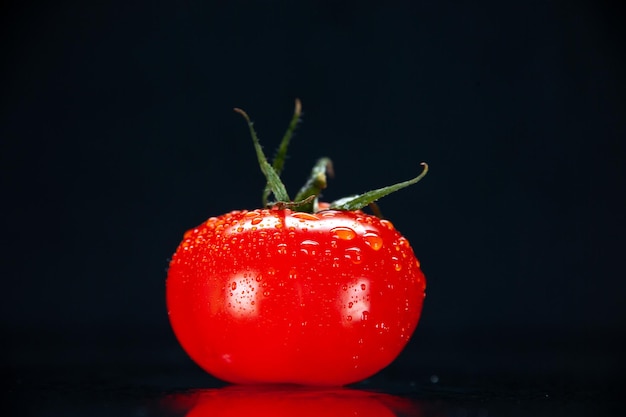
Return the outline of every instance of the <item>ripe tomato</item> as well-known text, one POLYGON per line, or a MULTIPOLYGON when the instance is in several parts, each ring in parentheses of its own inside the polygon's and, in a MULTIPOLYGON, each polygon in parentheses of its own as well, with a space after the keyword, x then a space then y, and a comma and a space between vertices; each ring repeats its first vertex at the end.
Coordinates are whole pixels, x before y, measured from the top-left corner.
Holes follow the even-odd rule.
POLYGON ((263 209, 234 211, 208 220, 197 227, 186 232, 170 263, 166 288, 167 308, 172 327, 183 348, 197 364, 216 377, 234 383, 291 383, 313 385, 344 385, 369 377, 390 364, 406 345, 418 323, 424 298, 425 278, 408 240, 399 233, 389 221, 364 213, 360 208, 389 193, 419 181, 428 169, 412 180, 327 204, 317 203, 318 192, 324 188, 330 161, 324 157, 314 168, 310 179, 292 203, 278 176, 282 163, 269 164, 262 152, 251 124, 248 120, 261 167, 269 182, 264 198, 272 193, 279 201, 263 209))
POLYGON ((167 302, 172 326, 184 349, 205 370, 218 378, 235 383, 284 382, 321 385, 342 385, 369 377, 392 362, 405 346, 418 322, 424 297, 425 279, 408 241, 389 222, 359 211, 324 210, 314 214, 279 209, 271 210, 236 211, 214 218, 187 232, 172 260, 167 283, 167 302))

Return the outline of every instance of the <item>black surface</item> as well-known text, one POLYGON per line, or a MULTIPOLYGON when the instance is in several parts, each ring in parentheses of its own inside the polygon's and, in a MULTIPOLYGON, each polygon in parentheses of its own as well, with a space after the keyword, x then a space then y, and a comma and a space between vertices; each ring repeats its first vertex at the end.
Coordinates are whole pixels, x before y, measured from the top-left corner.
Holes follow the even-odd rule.
POLYGON ((182 405, 210 396, 193 391, 219 386, 186 358, 170 331, 164 304, 165 266, 185 230, 221 212, 258 206, 263 182, 244 123, 231 107, 243 107, 252 117, 267 150, 274 149, 288 121, 295 97, 302 98, 305 114, 285 170, 290 191, 300 186, 317 156, 332 156, 337 174, 324 195, 332 199, 414 177, 422 160, 430 163, 430 174, 419 184, 381 201, 382 211, 411 242, 428 278, 427 297, 417 334, 397 362, 359 389, 380 390, 409 402, 398 414, 469 416, 514 415, 621 415, 617 395, 623 385, 626 319, 623 253, 625 247, 626 65, 623 5, 616 1, 402 1, 386 3, 362 1, 188 1, 64 2, 4 2, 0 9, 0 170, 3 286, 0 307, 0 361, 6 408, 19 415, 141 415, 186 413, 165 407, 173 393, 183 393, 182 405))
POLYGON ((339 415, 336 410, 350 410, 353 415, 407 416, 598 416, 619 416, 624 414, 623 402, 620 397, 623 390, 617 379, 587 380, 547 377, 536 379, 521 378, 517 375, 434 375, 416 380, 394 379, 384 373, 358 384, 342 389, 332 389, 278 386, 227 386, 196 370, 182 371, 165 367, 160 363, 151 368, 142 370, 122 368, 74 373, 67 370, 53 372, 44 376, 24 374, 5 390, 6 398, 2 406, 13 415, 78 415, 181 416, 201 408, 203 413, 190 415, 220 416, 313 415, 305 407, 317 409, 328 407, 327 413, 317 415, 339 415), (362 401, 354 402, 353 393, 373 397, 382 404, 383 413, 364 414, 362 401), (308 391, 308 402, 303 402, 299 396, 303 390, 308 391), (267 399, 259 404, 259 398, 267 399))
POLYGON ((473 332, 455 340, 437 333, 419 329, 408 349, 389 367, 374 377, 345 388, 348 393, 330 389, 294 387, 230 386, 211 377, 186 358, 174 339, 147 333, 115 339, 85 331, 82 339, 59 341, 42 346, 31 345, 13 356, 13 365, 3 369, 6 399, 3 405, 14 415, 77 415, 182 416, 193 411, 208 416, 261 416, 302 415, 331 415, 335 414, 305 414, 324 407, 349 411, 355 415, 406 416, 623 416, 624 344, 619 335, 594 335, 596 350, 589 341, 565 334, 521 334, 502 331, 496 336, 486 338, 473 332), (380 414, 367 414, 361 400, 355 400, 353 390, 381 407, 380 414), (307 391, 306 401, 302 399, 302 390, 307 391))

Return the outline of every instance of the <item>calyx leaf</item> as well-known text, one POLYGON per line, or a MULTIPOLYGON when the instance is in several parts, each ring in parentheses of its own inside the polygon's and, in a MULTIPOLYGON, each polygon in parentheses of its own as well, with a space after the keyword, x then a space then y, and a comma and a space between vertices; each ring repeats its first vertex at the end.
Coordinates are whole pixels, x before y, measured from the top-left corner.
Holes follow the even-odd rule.
MULTIPOLYGON (((287 153, 288 146, 300 120, 302 107, 300 99, 296 99, 295 104, 294 113, 287 129, 282 139, 273 161, 272 166, 279 177, 283 169, 287 153)), ((268 197, 272 191, 268 183, 264 189, 262 201, 264 206, 268 206, 268 197)), ((301 201, 297 197, 295 201, 301 201)))
POLYGON ((394 192, 419 182, 428 172, 428 165, 424 162, 422 162, 423 170, 418 176, 410 180, 402 182, 389 186, 369 191, 363 194, 346 197, 335 201, 330 204, 330 209, 341 210, 349 210, 347 211, 358 210, 369 205, 379 199, 394 192))
MULTIPOLYGON (((292 202, 280 177, 284 165, 287 153, 287 148, 300 120, 302 109, 300 100, 296 99, 294 113, 290 123, 283 137, 272 164, 268 162, 260 143, 252 122, 246 112, 238 108, 233 109, 238 113, 242 115, 246 121, 252 138, 259 165, 267 181, 263 194, 263 205, 281 208, 290 208, 295 210, 313 213, 318 211, 318 197, 320 193, 327 185, 327 175, 332 177, 334 173, 331 159, 325 157, 318 160, 312 170, 308 180, 298 193, 292 202), (276 202, 268 203, 268 199, 271 194, 276 198, 276 202)), ((389 194, 419 182, 428 173, 428 165, 422 161, 423 170, 418 176, 412 179, 389 186, 369 191, 362 194, 342 198, 330 203, 329 209, 350 211, 359 210, 367 205, 376 207, 375 214, 379 214, 375 201, 389 194)))
POLYGON ((252 137, 256 153, 260 167, 267 180, 266 189, 269 189, 274 195, 277 200, 283 202, 289 202, 290 200, 286 189, 274 167, 268 163, 267 159, 263 151, 252 123, 246 112, 238 108, 233 109, 242 115, 248 124, 249 130, 252 137))

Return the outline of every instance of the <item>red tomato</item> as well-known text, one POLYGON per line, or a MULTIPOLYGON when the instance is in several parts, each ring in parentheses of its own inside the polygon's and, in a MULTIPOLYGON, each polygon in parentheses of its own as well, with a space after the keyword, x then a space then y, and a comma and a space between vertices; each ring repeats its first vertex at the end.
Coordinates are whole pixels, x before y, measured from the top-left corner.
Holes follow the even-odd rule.
POLYGON ((166 292, 169 317, 175 333, 182 346, 195 362, 215 377, 234 383, 292 383, 314 385, 345 385, 371 376, 392 362, 405 346, 417 325, 424 299, 425 279, 409 242, 387 221, 360 211, 323 210, 316 213, 293 212, 288 209, 262 209, 251 211, 236 211, 213 218, 186 233, 170 264, 166 292))

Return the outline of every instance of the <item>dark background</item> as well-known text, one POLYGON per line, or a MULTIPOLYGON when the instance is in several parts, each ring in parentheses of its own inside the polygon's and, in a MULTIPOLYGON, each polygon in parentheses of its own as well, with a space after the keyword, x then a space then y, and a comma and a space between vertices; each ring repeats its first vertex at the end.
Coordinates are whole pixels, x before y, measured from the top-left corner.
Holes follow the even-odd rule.
POLYGON ((138 366, 196 371, 171 334, 164 304, 165 267, 185 231, 211 216, 235 209, 258 207, 264 183, 244 121, 231 108, 247 109, 268 152, 277 145, 290 118, 295 97, 302 98, 305 118, 294 140, 285 173, 288 188, 295 192, 318 156, 332 156, 337 174, 325 195, 330 199, 412 178, 426 160, 432 170, 421 183, 380 201, 384 213, 410 240, 428 278, 427 299, 415 338, 388 374, 421 382, 433 375, 515 373, 533 378, 551 375, 601 381, 625 371, 622 338, 626 323, 624 266, 626 97, 623 9, 618 1, 391 1, 387 3, 355 1, 250 2, 246 1, 17 2, 3 7, 0 28, 2 43, 0 136, 1 142, 3 299, 0 305, 4 369, 96 367, 128 370, 138 366))

